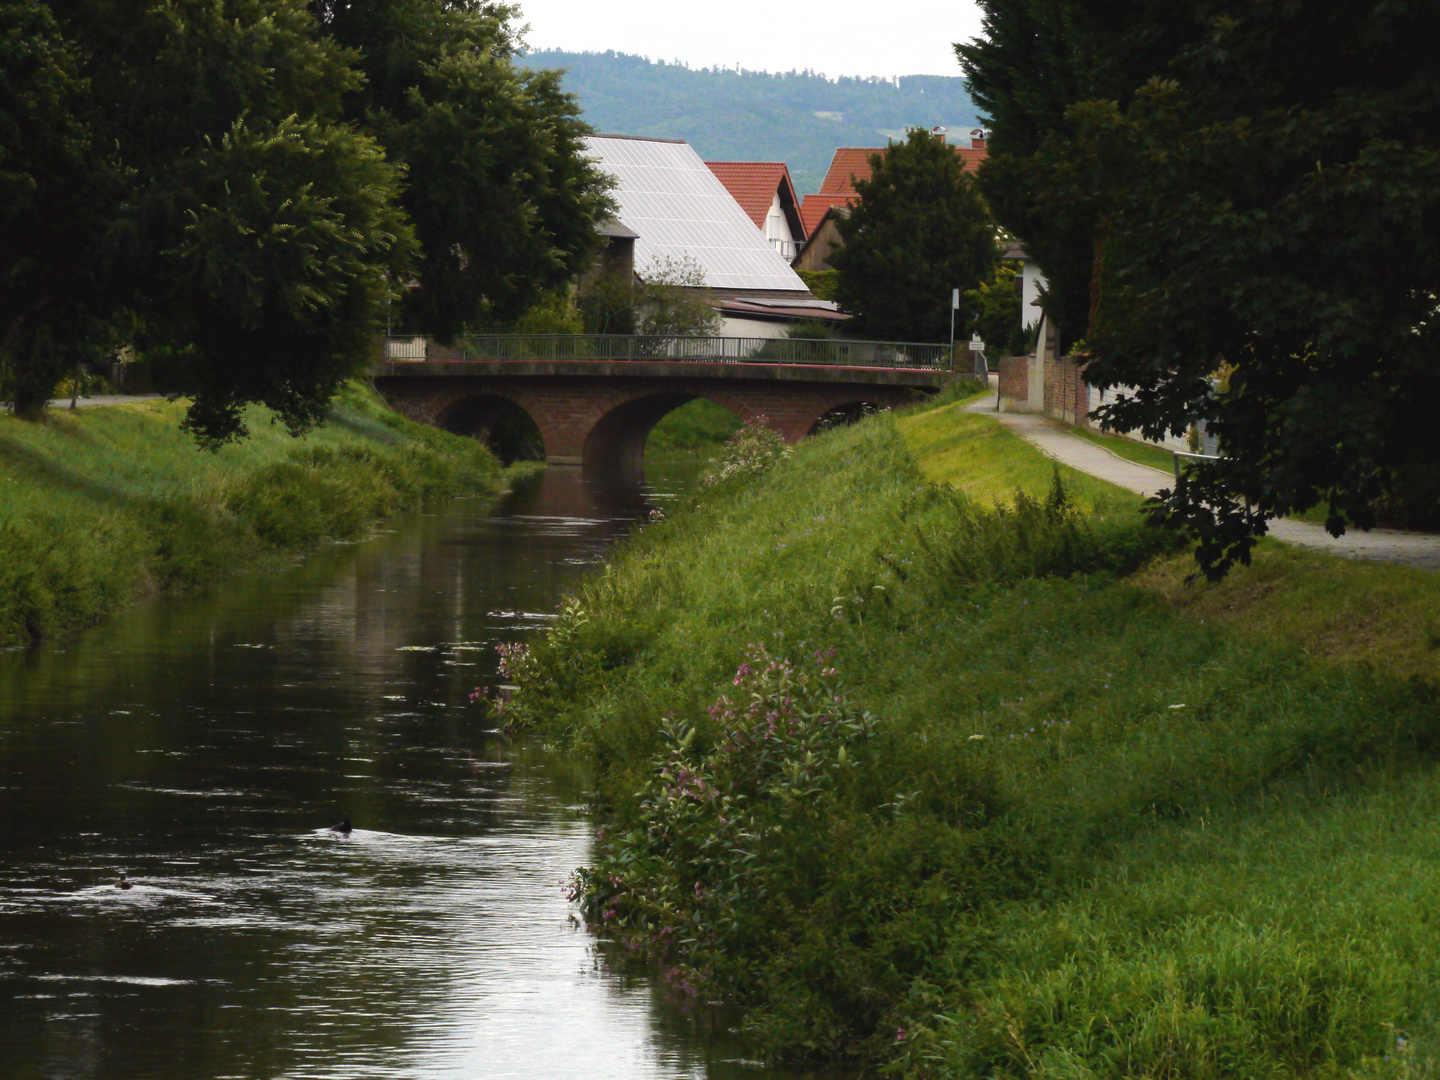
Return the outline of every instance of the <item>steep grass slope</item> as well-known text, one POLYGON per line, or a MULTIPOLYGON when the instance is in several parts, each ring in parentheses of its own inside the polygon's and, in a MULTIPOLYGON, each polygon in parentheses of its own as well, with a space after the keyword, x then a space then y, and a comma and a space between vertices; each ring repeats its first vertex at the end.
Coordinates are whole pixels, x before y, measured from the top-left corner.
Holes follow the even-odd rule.
POLYGON ((1267 547, 1254 570, 1217 589, 1184 590, 1172 539, 1145 527, 1127 495, 1094 487, 1068 502, 1039 453, 980 418, 935 411, 873 419, 808 441, 761 479, 713 489, 686 512, 642 530, 564 612, 550 638, 508 666, 520 686, 508 719, 590 755, 601 767, 602 843, 574 886, 589 918, 661 961, 681 991, 735 996, 760 1049, 778 1057, 859 1059, 906 1076, 1086 1078, 1420 1076, 1435 1070, 1440 961, 1433 898, 1440 889, 1440 707, 1420 625, 1392 668, 1381 654, 1317 648, 1331 624, 1313 613, 1330 583, 1348 580, 1360 606, 1404 593, 1413 610, 1440 611, 1440 586, 1425 574, 1365 569, 1267 547), (974 497, 926 479, 949 477, 974 497))
POLYGON ((199 450, 179 428, 182 404, 151 401, 49 413, 35 423, 0 415, 0 645, 11 645, 98 621, 149 591, 193 587, 264 555, 361 534, 375 520, 445 495, 498 492, 502 475, 495 459, 481 444, 403 420, 365 390, 350 388, 339 397, 326 424, 302 440, 293 439, 260 408, 248 415, 251 438, 212 454, 199 450))

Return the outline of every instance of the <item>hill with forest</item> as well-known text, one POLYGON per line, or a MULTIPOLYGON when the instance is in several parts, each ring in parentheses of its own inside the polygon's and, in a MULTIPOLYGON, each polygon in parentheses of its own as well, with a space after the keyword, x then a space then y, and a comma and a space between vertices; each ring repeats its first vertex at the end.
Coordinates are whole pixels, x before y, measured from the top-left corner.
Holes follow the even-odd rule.
POLYGON ((837 146, 879 146, 903 136, 907 127, 950 128, 952 141, 964 139, 976 122, 976 113, 961 77, 918 75, 890 79, 850 77, 834 79, 810 71, 758 72, 739 69, 697 68, 620 53, 534 50, 518 62, 531 68, 563 68, 565 89, 578 96, 587 122, 601 132, 686 140, 707 160, 785 160, 799 194, 816 192, 837 146))

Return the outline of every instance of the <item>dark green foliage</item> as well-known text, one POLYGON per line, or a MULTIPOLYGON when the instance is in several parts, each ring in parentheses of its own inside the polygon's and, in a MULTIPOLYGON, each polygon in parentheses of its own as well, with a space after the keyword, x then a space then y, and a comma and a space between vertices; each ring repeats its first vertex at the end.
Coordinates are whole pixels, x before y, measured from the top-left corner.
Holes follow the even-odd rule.
MULTIPOLYGON (((872 178, 855 183, 859 200, 837 224, 843 244, 829 259, 838 274, 835 296, 843 310, 855 316, 846 329, 877 339, 937 342, 949 340, 952 288, 968 291, 993 271, 998 259, 992 223, 976 185, 951 147, 922 129, 912 129, 903 143, 891 143, 883 156, 871 155, 872 178)), ((957 318, 956 334, 968 336, 968 324, 957 318)))
POLYGON ((1214 574, 1247 555, 1266 518, 1328 504, 1330 530, 1374 524, 1378 507, 1399 508, 1425 524, 1440 522, 1440 434, 1423 403, 1440 388, 1440 339, 1431 298, 1440 290, 1440 257, 1426 238, 1440 225, 1440 78, 1429 43, 1440 31, 1440 14, 1431 5, 1354 2, 1336 5, 1322 21, 1285 7, 1215 13, 1214 31, 1179 27, 1141 8, 1139 24, 1179 36, 1167 83, 1146 84, 1123 114, 1095 105, 1076 114, 1080 138, 1107 148, 1098 155, 1108 175, 1125 174, 1106 256, 1091 378, 1102 385, 1128 381, 1145 387, 1137 399, 1106 411, 1106 421, 1152 434, 1183 427, 1184 417, 1202 417, 1221 440, 1227 460, 1184 479, 1160 512, 1196 531, 1201 562, 1214 574), (1227 394, 1207 393, 1217 357, 1231 365, 1227 394))
POLYGON ((647 455, 660 455, 712 454, 733 435, 740 425, 740 421, 727 408, 705 399, 697 399, 668 414, 652 430, 647 440, 645 451, 647 455))
POLYGON ((184 425, 205 445, 246 436, 242 415, 247 402, 265 402, 298 435, 322 420, 337 387, 374 350, 375 317, 389 291, 385 270, 386 252, 407 229, 396 207, 394 174, 379 147, 342 126, 284 119, 272 128, 256 130, 240 121, 198 159, 179 164, 170 177, 199 200, 173 247, 161 254, 154 278, 168 286, 146 329, 165 340, 189 343, 171 386, 195 397, 184 425))
POLYGON ((519 61, 530 68, 563 68, 565 88, 579 97, 586 121, 601 132, 685 139, 707 160, 786 161, 797 193, 817 192, 837 147, 880 146, 909 127, 947 126, 954 134, 974 127, 975 112, 959 76, 902 76, 897 79, 841 77, 834 80, 813 72, 768 73, 729 69, 698 69, 621 53, 535 50, 519 61))
POLYGON ((1395 1032, 1431 1031, 1440 949, 1416 913, 1427 905, 1440 833, 1424 826, 1440 798, 1432 765, 1440 748, 1434 688, 1322 667, 1280 642, 1259 648, 1177 614, 1117 576, 1174 541, 1131 513, 1080 517, 1059 490, 999 513, 924 485, 883 416, 810 440, 758 482, 733 484, 640 533, 561 616, 554 631, 519 667, 513 717, 591 754, 599 764, 605 830, 597 865, 578 880, 596 918, 666 960, 677 989, 730 993, 748 1007, 746 1025, 764 1052, 800 1058, 855 1057, 913 1076, 1341 1077, 1395 1046, 1395 1032), (844 730, 805 726, 774 741, 741 736, 784 710, 846 718, 844 730), (759 643, 784 669, 737 670, 759 643), (843 681, 833 714, 816 705, 843 681))
POLYGON ((1015 269, 1001 262, 990 278, 979 283, 976 288, 964 294, 963 302, 967 310, 972 313, 972 329, 979 334, 986 347, 986 358, 992 363, 1004 356, 1025 354, 1026 335, 1021 324, 1022 310, 1021 280, 1015 269))
POLYGON ((838 281, 838 273, 833 270, 816 271, 810 270, 799 270, 797 273, 817 298, 824 300, 835 300, 838 281))
POLYGON ((1067 344, 1085 336, 1090 308, 1090 283, 1101 194, 1084 168, 1068 159, 1066 110, 1077 101, 1106 94, 1102 66, 1076 29, 1075 0, 980 0, 984 14, 983 37, 955 46, 972 96, 991 129, 980 174, 981 189, 996 219, 1021 242, 1046 275, 1048 286, 1041 306, 1061 332, 1067 344))
MULTIPOLYGON (((1091 258, 1087 380, 1098 386, 1131 385, 1138 391, 1101 408, 1104 424, 1156 436, 1182 433, 1200 419, 1220 438, 1225 461, 1187 475, 1155 510, 1190 530, 1206 573, 1217 575, 1248 556, 1267 519, 1325 505, 1331 532, 1374 524, 1379 514, 1425 524, 1440 520, 1440 434, 1425 405, 1440 387, 1433 297, 1440 292, 1440 258, 1428 239, 1440 224, 1440 74, 1431 44, 1440 32, 1440 13, 1430 4, 1345 0, 1317 12, 1303 5, 1226 2, 1203 5, 1067 0, 1053 35, 1012 38, 998 32, 1031 6, 994 5, 992 39, 963 51, 978 96, 995 109, 995 155, 985 182, 998 216, 1038 254, 1031 235, 1091 258), (1038 102, 1020 94, 1041 49, 1068 49, 1071 71, 1091 71, 1038 102), (1047 235, 1051 191, 1084 210, 1092 226, 1090 245, 1058 215, 1047 235), (1035 142, 1033 120, 1043 116, 1044 139, 1035 142), (1227 390, 1212 388, 1223 367, 1227 390)), ((1079 273, 1050 282, 1068 311, 1080 309, 1079 273)))
POLYGON ((87 108, 89 81, 83 74, 84 51, 66 38, 49 5, 35 0, 0 4, 0 399, 9 399, 23 415, 40 409, 62 377, 82 360, 92 359, 107 343, 106 329, 92 313, 98 287, 92 244, 115 190, 113 157, 98 138, 87 108))
POLYGON ((447 339, 470 320, 515 318, 547 290, 566 284, 595 250, 593 220, 607 208, 604 180, 582 157, 580 140, 587 130, 554 76, 513 67, 512 8, 435 0, 377 0, 343 5, 285 0, 145 0, 19 0, 0 7, 0 390, 25 414, 36 413, 64 375, 126 343, 165 357, 164 387, 194 399, 185 426, 211 448, 244 436, 243 406, 263 402, 296 434, 315 426, 341 383, 370 360, 393 299, 395 322, 447 339))
POLYGON ((368 356, 380 308, 409 248, 408 228, 395 206, 399 176, 372 141, 342 123, 341 97, 360 85, 348 54, 316 36, 313 21, 299 0, 129 4, 100 0, 27 4, 44 60, 15 70, 23 98, 44 99, 58 139, 19 141, 20 166, 35 180, 23 230, 0 268, 0 357, 7 385, 22 413, 39 409, 62 373, 124 342, 170 347, 172 387, 194 396, 187 426, 212 446, 244 434, 239 411, 247 401, 265 402, 296 432, 314 425, 334 391, 368 356))
POLYGON ((415 288, 405 292, 403 323, 447 341, 470 323, 484 318, 513 319, 534 302, 539 292, 563 285, 586 266, 598 245, 593 222, 607 210, 608 179, 584 159, 581 138, 591 130, 580 121, 577 101, 561 89, 558 73, 515 67, 514 8, 469 0, 360 0, 344 3, 316 0, 311 5, 327 35, 358 54, 366 82, 347 102, 347 114, 384 144, 390 158, 407 168, 403 202, 422 248, 415 288))

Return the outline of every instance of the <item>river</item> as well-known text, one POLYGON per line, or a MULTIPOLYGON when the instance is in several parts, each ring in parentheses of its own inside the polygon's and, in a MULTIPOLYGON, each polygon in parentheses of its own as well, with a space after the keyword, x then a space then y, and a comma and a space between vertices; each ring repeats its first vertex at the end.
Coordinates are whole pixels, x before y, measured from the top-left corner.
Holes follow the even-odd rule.
POLYGON ((680 1007, 645 976, 612 969, 594 938, 577 923, 559 885, 591 850, 584 770, 527 742, 499 739, 467 700, 472 687, 496 684, 493 644, 536 634, 566 592, 651 505, 666 505, 684 488, 683 475, 652 480, 643 492, 590 484, 573 470, 551 469, 495 505, 469 500, 399 521, 363 544, 327 547, 278 572, 242 573, 200 597, 157 601, 99 629, 0 659, 0 1075, 16 1080, 73 1078, 390 1077, 775 1078, 744 1059, 713 1015, 680 1007), (348 814, 355 830, 346 838, 327 827, 348 814), (115 888, 123 870, 134 888, 115 888))

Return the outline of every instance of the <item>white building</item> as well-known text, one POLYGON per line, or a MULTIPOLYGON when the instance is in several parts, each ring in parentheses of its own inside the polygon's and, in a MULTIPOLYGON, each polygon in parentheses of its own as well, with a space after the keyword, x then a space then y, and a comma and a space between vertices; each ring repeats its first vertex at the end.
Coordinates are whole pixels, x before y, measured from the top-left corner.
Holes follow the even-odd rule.
POLYGON ((618 204, 618 220, 635 234, 635 272, 643 280, 648 269, 667 260, 692 261, 704 275, 706 290, 722 314, 721 335, 741 337, 779 337, 800 318, 844 320, 832 303, 817 300, 791 268, 783 246, 796 243, 799 217, 792 186, 788 189, 795 220, 790 219, 778 185, 767 193, 765 222, 771 222, 770 209, 778 209, 770 234, 750 216, 712 169, 683 141, 597 134, 586 138, 588 155, 617 181, 613 196, 618 204))
POLYGON ((1037 263, 1028 254, 1020 242, 1012 242, 1002 258, 1013 265, 1018 264, 1017 268, 1022 278, 1021 323, 1027 331, 1034 327, 1041 319, 1040 297, 1047 284, 1046 280, 1037 263))

